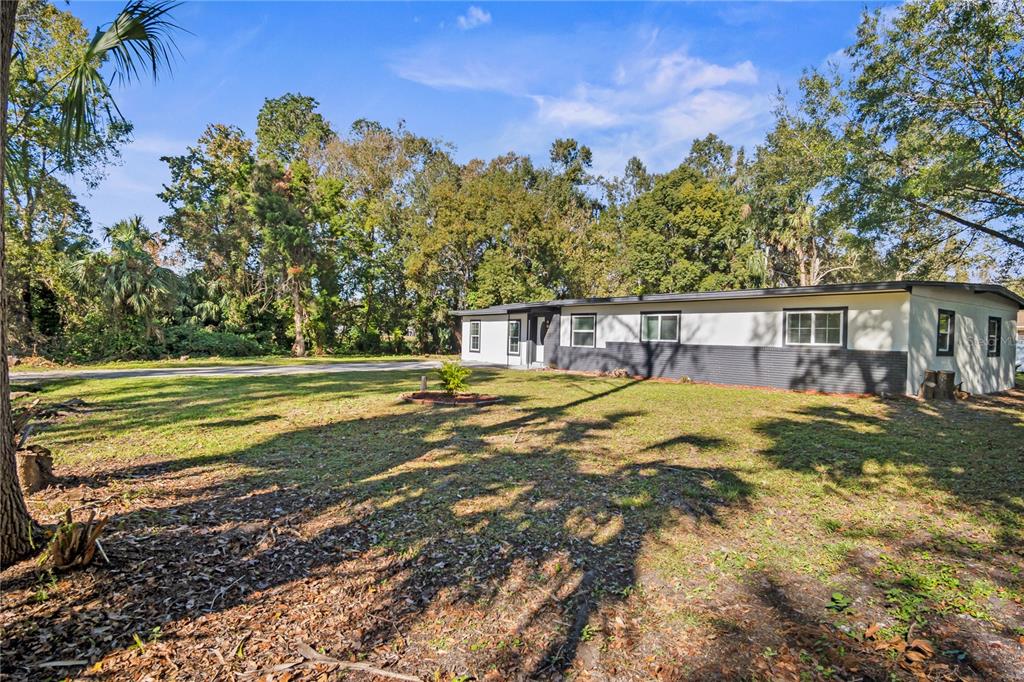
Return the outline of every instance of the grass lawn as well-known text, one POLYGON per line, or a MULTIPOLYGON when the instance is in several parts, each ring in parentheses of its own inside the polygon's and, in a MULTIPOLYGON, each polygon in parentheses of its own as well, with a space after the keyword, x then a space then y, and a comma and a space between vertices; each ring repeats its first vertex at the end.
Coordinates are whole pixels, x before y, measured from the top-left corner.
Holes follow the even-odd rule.
POLYGON ((30 362, 10 367, 11 373, 28 372, 62 371, 78 369, 94 370, 99 369, 143 369, 204 367, 215 366, 260 366, 305 365, 356 362, 391 361, 413 361, 450 356, 430 356, 406 354, 394 355, 355 354, 353 355, 333 355, 311 356, 298 358, 289 356, 273 355, 242 357, 197 357, 186 360, 174 359, 126 361, 113 361, 77 364, 34 364, 30 362))
POLYGON ((36 574, 28 561, 3 574, 3 669, 14 677, 249 679, 337 673, 337 664, 308 660, 309 649, 428 680, 573 679, 1020 679, 1024 655, 1024 390, 954 405, 476 368, 472 389, 506 396, 506 402, 489 408, 434 408, 397 402, 398 394, 418 386, 417 372, 172 379, 62 380, 45 385, 43 401, 80 396, 89 408, 53 424, 34 439, 53 450, 64 486, 34 494, 28 503, 39 520, 53 523, 66 508, 111 517, 102 541, 111 561, 71 575, 36 574))

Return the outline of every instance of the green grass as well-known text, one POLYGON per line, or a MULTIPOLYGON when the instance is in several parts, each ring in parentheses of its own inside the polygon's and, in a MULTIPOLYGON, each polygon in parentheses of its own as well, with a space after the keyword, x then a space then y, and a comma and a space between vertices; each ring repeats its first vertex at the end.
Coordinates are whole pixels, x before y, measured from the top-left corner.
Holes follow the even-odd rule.
POLYGON ((434 358, 446 358, 450 356, 429 356, 408 354, 392 355, 368 354, 354 354, 350 355, 323 355, 298 358, 289 356, 273 355, 242 357, 197 357, 186 360, 174 359, 126 361, 107 361, 91 363, 48 365, 19 364, 11 367, 11 373, 28 372, 62 371, 78 369, 144 369, 201 367, 218 366, 253 366, 311 365, 337 363, 385 361, 413 361, 434 358))
MULTIPOLYGON (((120 522, 157 534, 186 523, 191 498, 236 521, 235 500, 270 495, 252 521, 293 515, 290 491, 301 491, 301 524, 323 534, 354 525, 372 539, 355 557, 318 559, 307 570, 328 592, 334 583, 320 575, 339 561, 365 561, 357 575, 388 556, 411 571, 369 579, 374 603, 396 604, 404 639, 446 644, 472 670, 497 649, 479 642, 523 641, 521 659, 548 656, 543 641, 591 642, 626 671, 642 664, 630 647, 672 652, 685 641, 705 641, 701 656, 712 656, 734 638, 737 652, 796 650, 803 645, 785 639, 802 621, 832 623, 835 649, 857 645, 858 632, 878 621, 888 636, 923 635, 940 621, 1005 635, 999 613, 1018 608, 1024 593, 1024 397, 1021 393, 956 405, 779 392, 703 385, 475 369, 471 389, 504 396, 507 402, 484 409, 439 409, 400 403, 397 395, 418 386, 417 372, 173 379, 59 380, 45 386, 44 401, 79 396, 93 408, 44 430, 35 440, 54 451, 57 471, 102 478, 104 489, 118 496, 120 522), (523 615, 534 595, 565 605, 566 612, 538 610, 529 620, 523 615), (616 634, 616 612, 639 624, 639 634, 616 634), (433 609, 450 608, 448 598, 464 610, 441 619, 433 609), (580 599, 593 605, 589 617, 575 617, 580 599), (444 585, 437 593, 416 581, 444 585)), ((32 500, 36 515, 51 520, 72 502, 52 496, 32 500)), ((813 671, 826 663, 827 647, 793 664, 813 671)), ((895 666, 879 652, 879 666, 895 666)), ((59 598, 47 587, 47 604, 59 598)))

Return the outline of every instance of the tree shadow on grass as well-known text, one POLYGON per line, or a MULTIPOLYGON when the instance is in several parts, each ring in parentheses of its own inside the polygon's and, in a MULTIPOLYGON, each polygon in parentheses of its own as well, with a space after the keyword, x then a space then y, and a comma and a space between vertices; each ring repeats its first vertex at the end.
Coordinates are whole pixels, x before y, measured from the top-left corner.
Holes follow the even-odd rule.
MULTIPOLYGON (((741 506, 750 488, 729 470, 690 470, 653 456, 642 461, 616 462, 578 458, 579 448, 603 450, 618 422, 643 414, 641 410, 613 410, 596 417, 573 417, 571 409, 629 389, 633 382, 621 382, 564 404, 511 410, 494 419, 475 409, 413 409, 293 431, 242 451, 126 467, 105 473, 103 480, 159 481, 173 497, 145 508, 112 517, 106 548, 114 566, 90 568, 76 593, 56 610, 15 603, 20 616, 5 624, 5 668, 13 674, 36 674, 38 663, 60 659, 95 661, 114 651, 124 659, 147 657, 147 666, 162 667, 158 651, 175 652, 175 640, 196 642, 195 630, 213 614, 254 610, 260 623, 275 623, 274 613, 260 611, 270 603, 294 628, 263 627, 246 638, 251 651, 265 645, 266 655, 237 660, 211 632, 197 637, 218 652, 223 670, 245 670, 245 662, 269 667, 292 655, 298 636, 338 657, 371 655, 380 665, 392 665, 407 646, 422 652, 425 644, 406 642, 404 632, 427 630, 442 638, 458 638, 483 617, 496 641, 473 648, 469 657, 476 670, 499 669, 505 676, 558 677, 572 663, 593 611, 622 599, 636 582, 636 561, 646 536, 683 517, 696 524, 715 523, 722 505, 741 506), (741 492, 728 503, 698 492, 709 474, 741 492), (158 625, 162 634, 149 648, 124 649, 158 625), (228 463, 246 473, 226 480, 210 474, 228 463), (322 589, 340 593, 325 605, 322 589)), ((440 656, 435 662, 420 660, 416 672, 427 675, 468 661, 440 656)), ((201 647, 176 659, 211 655, 201 647)), ((11 580, 15 590, 32 578, 25 575, 11 580)))
MULTIPOLYGON (((96 432, 111 430, 119 433, 156 431, 163 427, 203 429, 232 426, 231 419, 264 419, 276 413, 278 402, 286 400, 303 400, 311 409, 364 399, 397 400, 399 394, 416 389, 423 371, 396 371, 236 377, 190 377, 96 380, 73 378, 56 380, 45 384, 48 390, 76 394, 92 406, 101 401, 102 411, 88 415, 88 429, 80 429, 74 419, 46 428, 57 448, 90 442, 96 432), (268 414, 253 414, 253 404, 264 406, 268 414), (108 384, 116 381, 117 391, 112 396, 108 384)), ((473 375, 477 381, 490 381, 499 375, 496 371, 476 369, 473 375)), ((517 397, 511 396, 505 402, 515 402, 517 397)))
MULTIPOLYGON (((713 679, 757 668, 762 645, 830 652, 858 644, 824 622, 826 596, 794 588, 779 576, 751 571, 732 605, 761 614, 754 624, 720 615, 708 626, 722 635, 708 645, 700 658, 655 668, 672 654, 645 646, 646 628, 630 618, 623 605, 650 576, 640 562, 644 546, 680 529, 700 534, 745 510, 759 491, 731 468, 699 454, 732 445, 724 437, 674 430, 653 445, 623 452, 619 441, 626 423, 647 416, 642 401, 621 402, 639 383, 537 376, 555 389, 527 402, 513 383, 501 386, 511 402, 497 408, 427 408, 399 404, 364 418, 357 412, 282 434, 239 450, 141 463, 98 471, 94 482, 113 487, 128 480, 146 501, 113 516, 106 545, 114 565, 89 568, 53 600, 35 603, 33 576, 10 573, 5 586, 13 597, 3 615, 5 671, 37 679, 52 671, 34 666, 53 660, 101 660, 112 675, 163 674, 197 677, 255 673, 296 661, 296 644, 302 640, 343 660, 353 656, 427 678, 436 673, 555 679, 590 665, 595 629, 604 633, 605 655, 622 665, 608 673, 621 678, 713 679), (562 401, 569 385, 584 396, 562 401)), ((823 475, 840 492, 882 486, 865 462, 887 451, 916 465, 921 485, 939 485, 914 444, 937 427, 929 413, 899 404, 889 421, 837 406, 808 406, 764 420, 758 428, 770 443, 764 454, 782 470, 823 475)), ((281 410, 270 396, 312 395, 317 401, 376 395, 417 377, 378 376, 322 381, 299 376, 252 386, 275 414, 281 410)), ((160 416, 161 423, 199 428, 248 398, 224 390, 210 407, 160 416)), ((972 426, 974 436, 1018 428, 1018 419, 995 405, 991 423, 972 426)), ((1014 502, 1009 481, 997 485, 991 508, 1014 502)), ((960 485, 964 505, 986 498, 978 485, 960 485)), ((90 421, 54 435, 75 440, 90 421)), ((126 404, 123 417, 129 424, 141 419, 126 404)), ((173 405, 160 395, 160 410, 173 405)))
POLYGON ((842 405, 817 405, 762 422, 757 429, 773 441, 764 454, 778 467, 804 473, 813 472, 831 482, 839 490, 884 490, 897 473, 915 488, 939 491, 948 495, 954 507, 973 512, 982 511, 999 522, 1000 540, 1007 548, 1024 546, 1022 522, 1024 507, 1024 392, 1016 391, 1007 395, 977 398, 969 406, 950 403, 921 404, 907 399, 888 402, 881 414, 857 413, 842 405))
POLYGON ((852 513, 833 510, 837 517, 827 519, 831 545, 841 550, 843 592, 858 598, 860 629, 876 620, 886 626, 888 636, 932 638, 940 650, 955 653, 917 664, 919 674, 934 674, 927 666, 946 667, 937 679, 955 669, 993 679, 1014 679, 1024 663, 1018 639, 1024 628, 1024 610, 1020 606, 1024 588, 1024 393, 1019 389, 1000 395, 974 398, 967 404, 890 401, 876 413, 860 413, 842 405, 812 405, 762 422, 757 429, 772 440, 764 454, 780 469, 817 477, 829 493, 846 499, 852 513), (855 512, 867 499, 876 504, 876 510, 862 515, 855 512), (889 509, 876 503, 889 500, 889 509))

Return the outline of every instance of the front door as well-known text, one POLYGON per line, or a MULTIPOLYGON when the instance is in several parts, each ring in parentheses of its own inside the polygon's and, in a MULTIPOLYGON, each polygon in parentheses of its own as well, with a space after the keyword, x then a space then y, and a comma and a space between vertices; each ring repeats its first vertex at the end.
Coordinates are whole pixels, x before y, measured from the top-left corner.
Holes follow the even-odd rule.
POLYGON ((535 357, 534 361, 540 363, 544 363, 544 338, 547 331, 547 320, 544 318, 537 318, 535 349, 535 357))

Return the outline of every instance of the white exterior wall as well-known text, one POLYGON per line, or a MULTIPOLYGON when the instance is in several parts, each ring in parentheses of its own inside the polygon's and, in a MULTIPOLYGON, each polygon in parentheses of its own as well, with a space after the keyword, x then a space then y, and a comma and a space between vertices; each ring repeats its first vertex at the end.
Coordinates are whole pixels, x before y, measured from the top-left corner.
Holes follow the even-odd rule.
MULTIPOLYGON (((906 392, 916 394, 927 369, 952 370, 970 393, 989 393, 1014 387, 1016 321, 1018 309, 1015 303, 995 294, 977 294, 938 287, 914 286, 913 292, 830 294, 723 300, 563 306, 559 325, 560 345, 571 346, 571 315, 591 312, 597 316, 596 348, 605 348, 608 342, 639 342, 642 312, 680 312, 680 342, 684 344, 775 347, 783 346, 783 309, 847 307, 847 348, 854 350, 899 351, 908 355, 906 392), (935 355, 938 308, 949 309, 956 313, 954 356, 935 355), (986 352, 988 316, 998 316, 1004 321, 1000 356, 989 358, 986 352)), ((462 360, 512 366, 527 365, 527 314, 466 316, 462 320, 462 360), (507 319, 521 320, 520 355, 507 355, 507 319), (481 322, 481 352, 469 352, 470 321, 481 322)))
POLYGON ((525 314, 465 316, 461 320, 462 331, 461 360, 515 366, 526 364, 526 349, 527 323, 525 314), (520 320, 520 352, 518 356, 508 354, 508 321, 510 320, 520 320), (481 340, 479 352, 470 352, 470 321, 481 321, 481 340))
POLYGON ((915 286, 912 291, 910 310, 910 346, 908 374, 908 393, 916 394, 927 369, 952 371, 956 373, 955 382, 962 382, 965 390, 971 393, 990 393, 1009 389, 1014 386, 1015 344, 1015 331, 1018 306, 1005 298, 992 294, 978 294, 932 287, 915 286), (954 353, 950 356, 936 356, 938 312, 939 308, 954 311, 954 353), (1002 317, 1001 356, 987 357, 987 326, 989 316, 1002 317))
POLYGON ((848 307, 848 349, 864 350, 906 351, 908 347, 909 294, 904 292, 817 295, 708 301, 666 302, 580 306, 563 307, 560 325, 560 344, 566 346, 571 345, 571 314, 597 313, 596 347, 603 348, 609 342, 639 342, 641 314, 645 312, 681 312, 680 343, 691 344, 745 346, 782 346, 783 308, 848 307))

